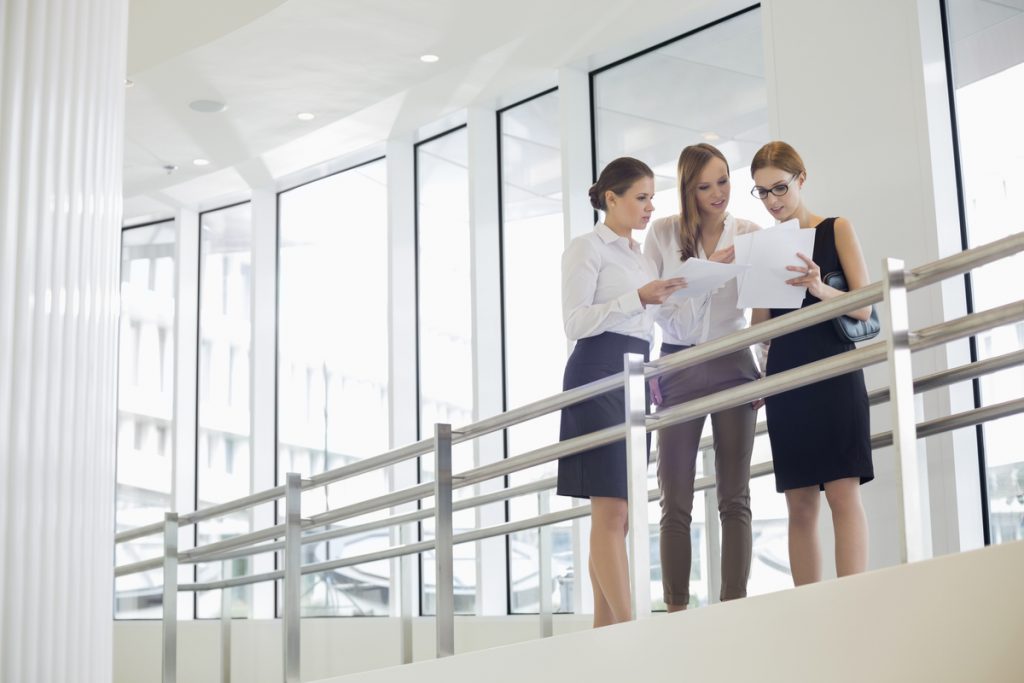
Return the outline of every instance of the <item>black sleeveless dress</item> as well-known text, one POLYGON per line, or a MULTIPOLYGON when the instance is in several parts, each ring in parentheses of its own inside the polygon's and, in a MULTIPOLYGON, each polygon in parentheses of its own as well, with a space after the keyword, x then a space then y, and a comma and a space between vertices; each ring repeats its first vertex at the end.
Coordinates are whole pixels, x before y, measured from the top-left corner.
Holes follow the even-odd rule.
MULTIPOLYGON (((767 423, 778 491, 817 485, 823 489, 826 482, 857 476, 862 484, 874 478, 870 440, 869 407, 863 372, 858 370, 771 397, 766 400, 767 423)), ((771 340, 766 373, 772 375, 851 350, 855 345, 840 339, 831 320, 771 340)), ((820 267, 822 275, 841 269, 835 243, 834 218, 826 218, 816 228, 813 261, 820 267)), ((808 293, 803 302, 803 308, 820 300, 808 293)), ((773 319, 792 311, 771 309, 773 319)))

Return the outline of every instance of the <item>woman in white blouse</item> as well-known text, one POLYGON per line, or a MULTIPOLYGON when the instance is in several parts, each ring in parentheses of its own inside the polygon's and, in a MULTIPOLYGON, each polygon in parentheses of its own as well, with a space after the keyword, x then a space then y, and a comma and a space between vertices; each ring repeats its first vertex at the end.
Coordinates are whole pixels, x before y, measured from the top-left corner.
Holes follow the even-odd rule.
MULTIPOLYGON (((723 154, 713 146, 703 143, 683 149, 677 167, 681 213, 654 222, 647 236, 644 251, 657 266, 659 275, 672 272, 690 257, 725 263, 734 261, 734 237, 761 227, 727 213, 730 190, 729 166, 723 154)), ((749 470, 758 405, 747 404, 711 414, 715 451, 716 490, 722 529, 721 600, 745 597, 750 567, 752 542, 749 485, 749 470)), ((660 543, 664 599, 669 612, 685 609, 690 602, 689 583, 691 568, 691 520, 697 451, 706 416, 659 430, 658 474, 661 491, 660 543)), ((714 293, 691 298, 673 297, 657 310, 657 321, 663 331, 662 357, 742 329, 747 324, 743 310, 737 308, 738 290, 735 278, 714 293)), ((756 379, 760 376, 749 348, 660 377, 655 402, 663 409, 756 379)))
MULTIPOLYGON (((591 233, 573 239, 564 252, 562 262, 562 298, 565 332, 576 344, 566 366, 562 388, 567 390, 623 371, 623 354, 636 353, 648 358, 654 322, 654 308, 686 283, 682 278, 659 280, 653 263, 643 255, 631 232, 645 228, 653 211, 654 182, 652 169, 639 160, 623 157, 610 162, 590 191, 591 204, 606 215, 591 233)), ((625 441, 618 442, 559 459, 557 492, 561 495, 590 498, 592 511, 589 568, 594 591, 594 627, 630 620, 631 608, 625 540, 627 526, 625 441)), ((623 423, 625 414, 623 392, 607 393, 562 410, 560 438, 564 440, 623 423)))

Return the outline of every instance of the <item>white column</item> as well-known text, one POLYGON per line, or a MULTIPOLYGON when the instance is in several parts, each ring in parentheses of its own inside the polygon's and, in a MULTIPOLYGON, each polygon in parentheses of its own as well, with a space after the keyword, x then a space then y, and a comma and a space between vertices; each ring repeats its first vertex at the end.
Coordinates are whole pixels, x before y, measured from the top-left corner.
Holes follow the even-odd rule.
MULTIPOLYGON (((184 514, 196 509, 197 396, 198 320, 200 226, 198 213, 190 209, 180 209, 176 215, 175 289, 174 366, 173 477, 172 511, 184 514)), ((179 592, 177 609, 179 620, 188 620, 194 617, 194 594, 179 592)), ((179 533, 178 552, 195 547, 195 525, 188 525, 179 533)), ((179 581, 189 582, 194 578, 195 565, 183 564, 179 566, 179 581)))
MULTIPOLYGON (((417 372, 415 204, 414 153, 412 138, 389 139, 386 145, 389 268, 388 313, 390 447, 395 448, 417 441, 417 372)), ((416 556, 392 560, 392 588, 391 615, 402 617, 403 643, 402 662, 411 661, 411 617, 419 614, 419 564, 416 556)), ((391 468, 391 489, 397 490, 417 485, 417 463, 414 459, 391 468)), ((415 524, 409 524, 392 534, 392 544, 418 541, 415 524)), ((414 502, 392 509, 392 515, 417 509, 414 502)))
MULTIPOLYGON (((563 215, 565 242, 592 229, 594 213, 589 201, 588 188, 593 183, 592 154, 590 119, 590 93, 589 74, 585 71, 566 67, 559 70, 559 119, 561 146, 563 215)), ((590 517, 573 521, 574 583, 574 599, 573 612, 578 613, 593 613, 593 595, 588 568, 590 517)), ((578 505, 585 501, 574 499, 573 505, 578 505)))
MULTIPOLYGON (((277 390, 277 292, 278 270, 277 219, 277 194, 273 188, 257 188, 252 193, 252 362, 251 423, 252 445, 251 492, 263 491, 275 485, 275 468, 277 444, 276 412, 277 390)), ((274 583, 261 583, 252 587, 251 617, 269 619, 274 617, 274 583)), ((274 506, 271 502, 252 509, 252 529, 262 529, 274 525, 274 506)), ((274 555, 264 553, 253 560, 251 573, 274 571, 274 555)))
MULTIPOLYGON (((872 280, 878 280, 883 257, 901 258, 911 268, 946 255, 940 235, 956 227, 955 202, 956 188, 952 172, 947 106, 942 95, 944 66, 935 57, 938 38, 937 3, 825 0, 767 0, 762 4, 771 135, 795 145, 807 165, 808 177, 804 195, 814 212, 848 217, 856 228, 872 280), (871 178, 880 179, 885 189, 866 201, 871 178), (863 49, 868 37, 871 49, 863 49)), ((893 450, 887 447, 874 452, 876 480, 861 489, 870 529, 870 565, 873 569, 900 561, 893 450)), ((943 309, 942 289, 934 286, 911 295, 910 320, 912 329, 941 321, 943 309)), ((949 395, 933 392, 918 398, 918 420, 949 414, 949 395)), ((916 376, 943 369, 948 363, 944 348, 913 354, 916 376)), ((948 434, 916 443, 921 453, 929 457, 921 485, 926 493, 934 454, 953 447, 948 434)), ((887 405, 872 409, 871 431, 883 431, 890 426, 887 405)), ((888 383, 882 365, 865 371, 869 389, 888 383)), ((831 554, 831 530, 823 535, 822 556, 831 554)), ((932 508, 940 529, 955 525, 932 508)))
MULTIPOLYGON (((468 157, 470 201, 473 345, 475 395, 474 418, 481 419, 501 413, 504 408, 503 346, 501 323, 501 272, 499 233, 497 127, 494 109, 475 107, 468 110, 468 157)), ((477 572, 477 615, 506 615, 508 610, 506 581, 505 536, 479 541, 476 548, 477 572)), ((499 461, 504 458, 504 435, 499 431, 474 440, 476 466, 499 461)), ((501 502, 476 508, 476 525, 481 528, 505 522, 505 504, 501 502)), ((476 485, 475 494, 492 492, 504 487, 503 477, 476 485)))
POLYGON ((0 681, 112 680, 112 660, 115 398, 124 85, 127 7, 126 0, 5 0, 0 6, 0 279, 0 558, 0 681))

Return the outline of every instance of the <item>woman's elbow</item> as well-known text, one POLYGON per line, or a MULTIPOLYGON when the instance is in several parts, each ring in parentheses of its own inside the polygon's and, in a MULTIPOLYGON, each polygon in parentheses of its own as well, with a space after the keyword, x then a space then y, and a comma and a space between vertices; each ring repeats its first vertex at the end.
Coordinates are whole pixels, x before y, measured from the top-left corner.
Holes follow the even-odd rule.
POLYGON ((872 307, 868 306, 860 309, 857 309, 846 314, 850 317, 863 322, 869 320, 870 316, 871 318, 872 307))
POLYGON ((571 316, 565 320, 563 325, 565 334, 568 340, 574 342, 585 336, 586 331, 576 316, 571 316))

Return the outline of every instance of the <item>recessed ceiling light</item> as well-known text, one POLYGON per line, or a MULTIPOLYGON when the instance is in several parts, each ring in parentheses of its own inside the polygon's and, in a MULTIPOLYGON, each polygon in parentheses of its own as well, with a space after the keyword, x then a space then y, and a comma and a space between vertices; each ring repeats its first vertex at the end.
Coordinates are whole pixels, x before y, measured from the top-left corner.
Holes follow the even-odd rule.
POLYGON ((705 141, 712 142, 716 141, 720 139, 720 137, 717 133, 709 131, 702 134, 702 137, 705 141))
POLYGON ((309 121, 315 119, 315 114, 308 112, 302 112, 296 115, 298 119, 304 121, 309 121))
POLYGON ((130 80, 132 79, 125 78, 124 80, 124 84, 126 88, 130 88, 134 86, 134 81, 130 80))
POLYGON ((206 166, 210 164, 210 161, 204 158, 195 158, 192 162, 195 166, 200 167, 206 166))
POLYGON ((195 111, 202 113, 216 113, 223 112, 227 107, 226 103, 214 100, 200 99, 189 102, 189 107, 195 111))
POLYGON ((425 63, 435 63, 439 61, 439 56, 432 54, 425 54, 420 56, 420 60, 425 63))

